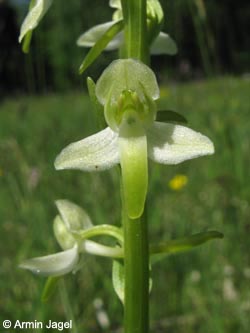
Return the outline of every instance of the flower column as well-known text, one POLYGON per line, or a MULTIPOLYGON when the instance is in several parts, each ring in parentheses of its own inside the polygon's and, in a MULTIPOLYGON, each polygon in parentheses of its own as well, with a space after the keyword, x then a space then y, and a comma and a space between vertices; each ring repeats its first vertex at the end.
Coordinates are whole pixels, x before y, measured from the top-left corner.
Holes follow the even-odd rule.
MULTIPOLYGON (((122 217, 124 231, 125 263, 125 293, 124 316, 124 329, 125 333, 147 333, 149 324, 148 312, 149 278, 149 259, 147 222, 145 210, 140 217, 133 219, 129 217, 125 206, 123 194, 123 183, 122 186, 122 201, 123 206, 122 217)), ((146 0, 122 0, 122 6, 125 28, 125 44, 123 52, 126 57, 140 60, 145 63, 149 63, 149 52, 146 40, 147 33, 146 18, 146 0)))

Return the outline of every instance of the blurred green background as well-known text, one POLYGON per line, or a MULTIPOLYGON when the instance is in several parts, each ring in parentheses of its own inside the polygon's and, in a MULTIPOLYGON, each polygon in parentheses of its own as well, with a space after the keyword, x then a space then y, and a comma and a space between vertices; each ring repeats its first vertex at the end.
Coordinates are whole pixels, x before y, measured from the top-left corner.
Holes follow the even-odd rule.
MULTIPOLYGON (((109 0, 88 0, 54 1, 52 6, 33 35, 32 45, 29 56, 24 56, 18 43, 19 27, 27 11, 29 0, 0 0, 0 95, 12 92, 38 93, 50 91, 65 91, 71 88, 81 89, 85 84, 85 79, 78 76, 78 68, 88 49, 76 47, 76 39, 91 26, 111 20, 113 11, 108 5, 109 0)), ((206 0, 162 0, 161 2, 165 15, 165 22, 162 30, 170 34, 177 42, 179 50, 178 54, 174 57, 159 56, 152 59, 152 65, 160 74, 163 81, 166 77, 180 80, 196 79, 223 74, 241 74, 249 71, 250 43, 249 33, 250 29, 250 6, 248 0, 241 0, 237 1, 229 0, 212 1, 206 0)), ((118 54, 114 53, 104 53, 86 74, 97 78, 103 69, 118 54)))
MULTIPOLYGON (((224 233, 224 239, 213 241, 191 252, 169 257, 152 267, 153 286, 151 297, 151 331, 155 333, 248 333, 250 325, 250 273, 249 234, 250 230, 249 137, 249 67, 248 29, 250 11, 246 1, 225 1, 215 2, 205 1, 161 1, 166 13, 165 30, 175 38, 179 46, 179 54, 175 57, 156 57, 151 60, 161 85, 160 109, 171 109, 181 113, 188 119, 190 127, 210 137, 216 145, 216 155, 186 162, 175 167, 150 164, 149 208, 148 212, 150 238, 153 242, 171 239, 206 230, 218 230, 224 233), (185 175, 187 182, 177 190, 171 184, 177 175, 185 175)), ((1 76, 0 125, 0 223, 1 227, 0 250, 1 255, 0 278, 0 326, 4 319, 25 321, 74 320, 74 332, 121 332, 122 306, 112 290, 110 260, 85 255, 83 269, 74 275, 65 277, 48 303, 44 304, 40 299, 45 280, 17 267, 19 262, 25 258, 47 254, 60 250, 52 234, 52 224, 56 211, 54 200, 65 197, 85 208, 95 224, 108 223, 119 225, 120 204, 117 174, 113 171, 93 174, 74 171, 55 172, 53 165, 56 155, 69 143, 97 132, 96 119, 85 89, 85 77, 78 77, 77 69, 86 51, 75 46, 75 41, 79 34, 94 24, 108 21, 112 12, 106 5, 108 1, 72 1, 55 1, 50 11, 35 33, 30 55, 23 56, 16 41, 18 27, 27 7, 25 0, 8 2, 12 9, 0 17, 2 23, 7 14, 19 18, 1 36, 0 70, 1 76)), ((118 55, 105 53, 87 73, 96 79, 105 66, 118 55)), ((34 332, 47 332, 38 329, 34 332)))

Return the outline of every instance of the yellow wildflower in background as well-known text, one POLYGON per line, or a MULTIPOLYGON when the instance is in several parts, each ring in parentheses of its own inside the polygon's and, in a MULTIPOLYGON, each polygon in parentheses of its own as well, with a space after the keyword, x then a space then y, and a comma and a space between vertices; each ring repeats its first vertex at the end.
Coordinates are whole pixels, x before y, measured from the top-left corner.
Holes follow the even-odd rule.
POLYGON ((171 189, 175 191, 178 191, 182 189, 186 185, 188 181, 188 177, 185 175, 181 174, 177 174, 170 180, 168 184, 171 189))

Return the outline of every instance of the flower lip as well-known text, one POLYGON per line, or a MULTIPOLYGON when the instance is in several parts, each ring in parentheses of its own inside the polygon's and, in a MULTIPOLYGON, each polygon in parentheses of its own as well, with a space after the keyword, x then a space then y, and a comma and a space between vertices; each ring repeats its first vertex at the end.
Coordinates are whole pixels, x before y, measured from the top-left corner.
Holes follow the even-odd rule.
POLYGON ((37 274, 45 276, 58 276, 66 274, 72 271, 76 265, 78 261, 79 257, 77 245, 72 248, 55 254, 42 257, 38 257, 26 260, 22 262, 19 266, 20 268, 27 269, 37 274))

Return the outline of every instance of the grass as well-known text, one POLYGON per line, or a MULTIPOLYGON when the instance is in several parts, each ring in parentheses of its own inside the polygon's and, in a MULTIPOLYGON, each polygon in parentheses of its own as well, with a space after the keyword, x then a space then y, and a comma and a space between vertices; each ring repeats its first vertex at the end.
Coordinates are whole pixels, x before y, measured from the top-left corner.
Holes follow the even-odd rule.
MULTIPOLYGON (((153 288, 151 295, 152 332, 191 333, 248 333, 250 325, 250 276, 249 233, 250 229, 249 140, 249 80, 227 77, 200 82, 162 87, 162 98, 158 108, 173 109, 188 117, 190 127, 207 135, 215 142, 216 155, 187 162, 174 167, 150 164, 149 221, 150 237, 152 241, 172 239, 205 230, 219 230, 225 234, 224 240, 213 241, 194 251, 181 255, 171 256, 155 265, 152 270, 153 288), (181 190, 175 191, 169 187, 169 181, 177 174, 184 174, 189 181, 181 190)), ((0 106, 0 213, 1 235, 0 249, 2 258, 0 269, 0 319, 46 322, 50 319, 56 321, 74 318, 75 332, 91 332, 118 332, 122 322, 122 307, 112 290, 110 260, 85 256, 82 270, 74 275, 67 276, 47 304, 41 303, 40 298, 45 280, 17 268, 18 263, 24 258, 47 254, 58 250, 52 231, 52 221, 57 212, 53 201, 60 198, 66 198, 82 206, 87 210, 95 224, 105 223, 118 224, 120 203, 117 176, 114 171, 92 174, 70 171, 55 172, 52 162, 63 147, 96 131, 94 115, 86 95, 81 93, 70 93, 66 95, 49 95, 45 97, 22 97, 4 100, 0 106), (102 328, 98 319, 98 299, 102 300, 103 308, 111 323, 109 328, 102 328)), ((46 332, 38 328, 35 332, 46 332)))

